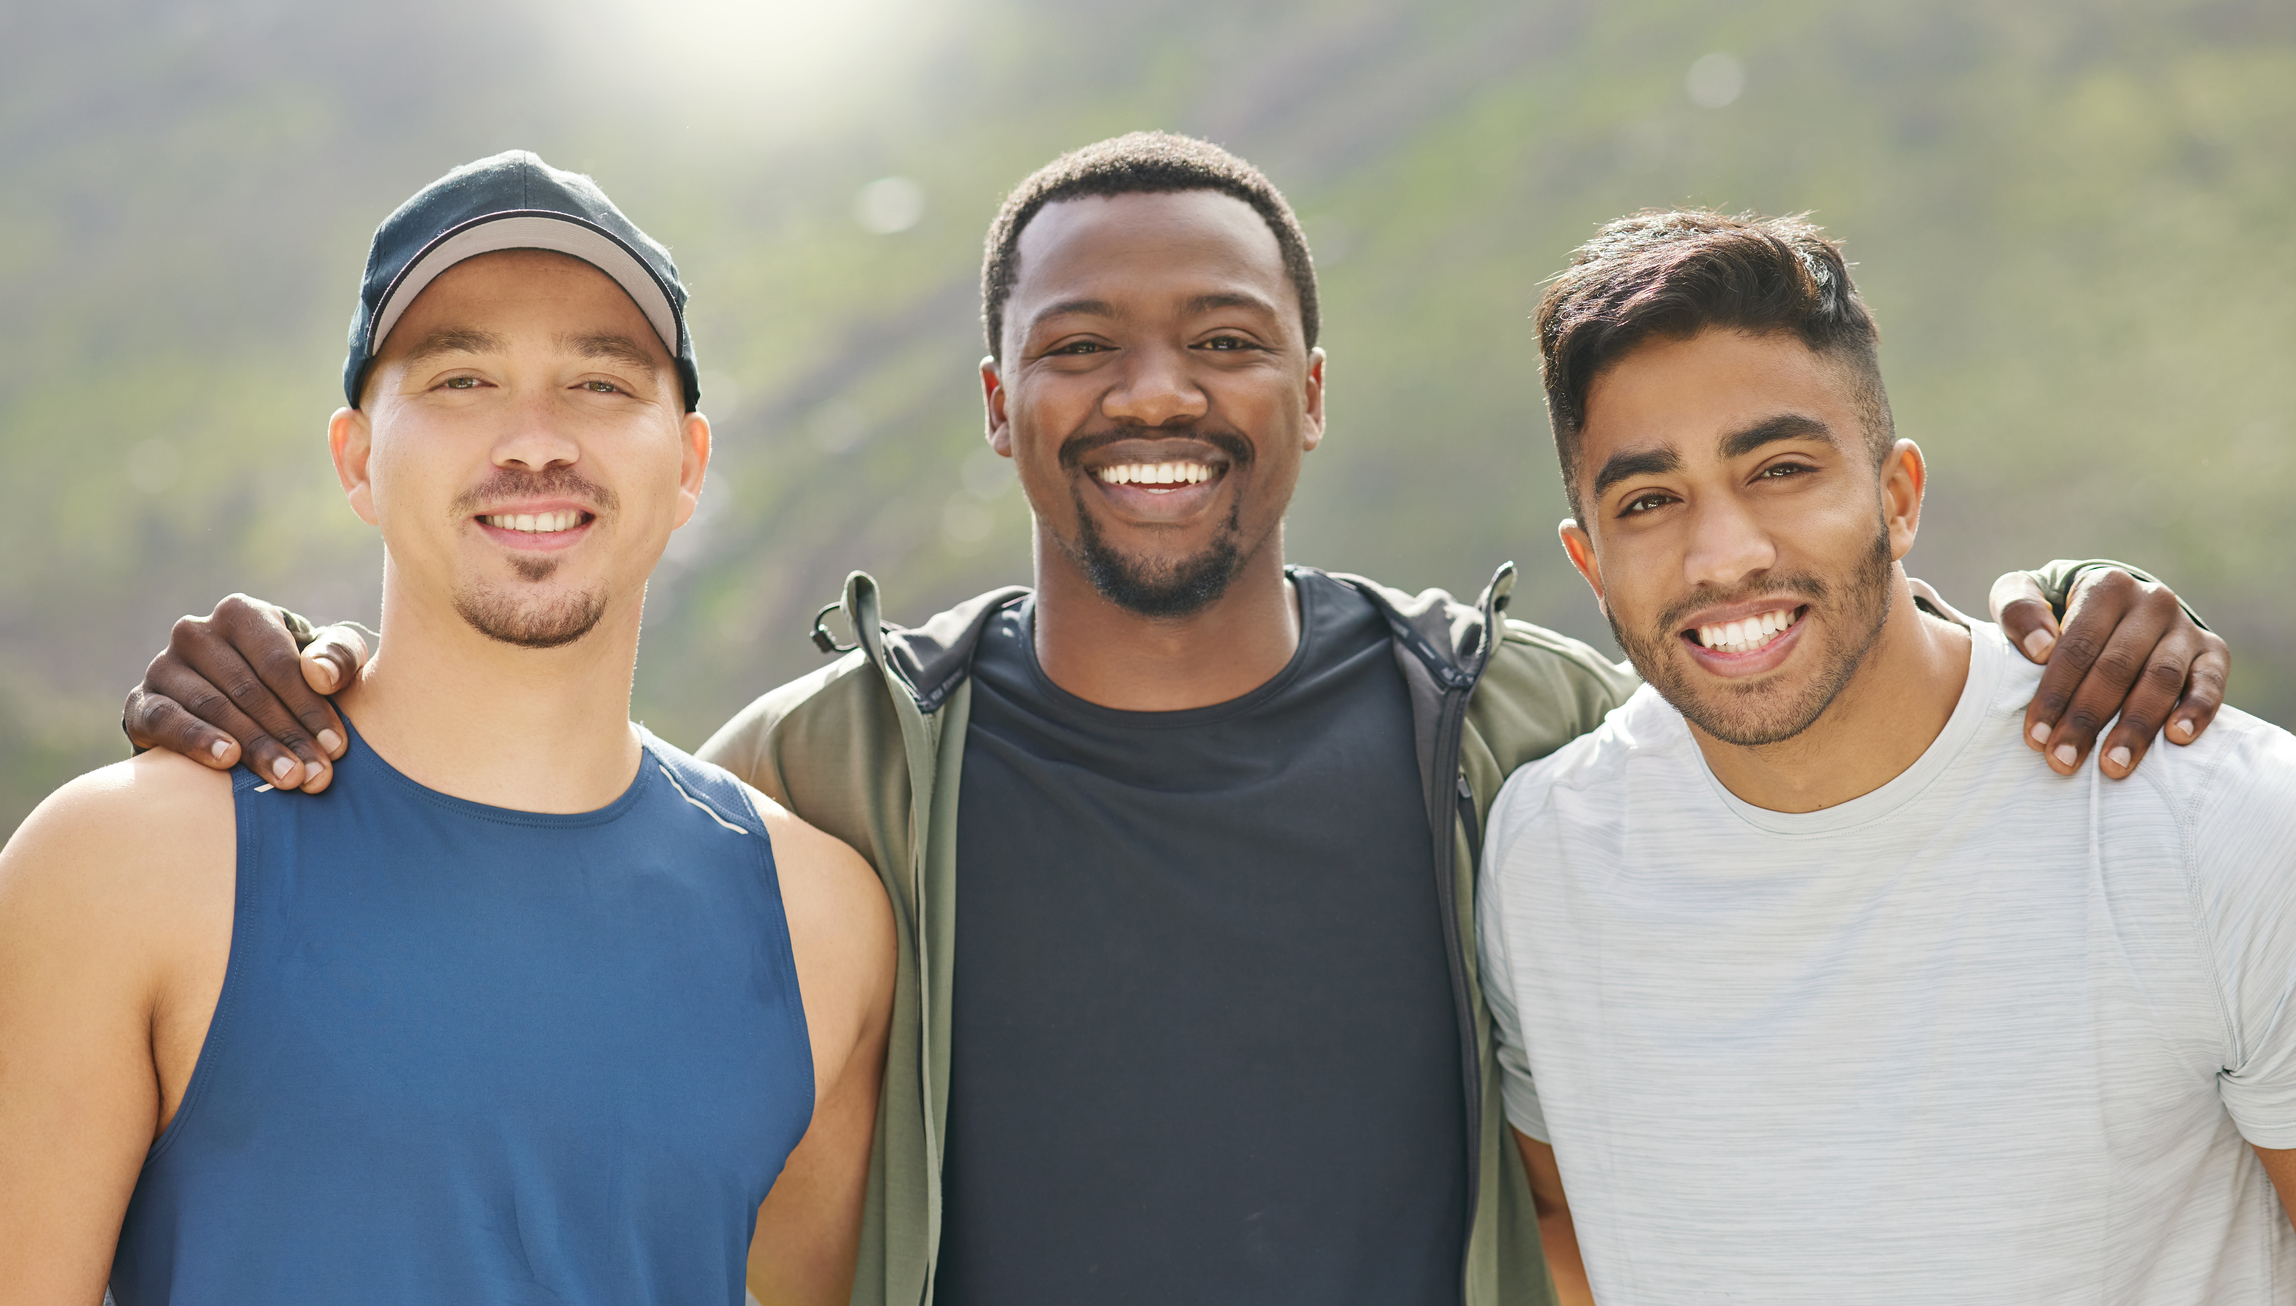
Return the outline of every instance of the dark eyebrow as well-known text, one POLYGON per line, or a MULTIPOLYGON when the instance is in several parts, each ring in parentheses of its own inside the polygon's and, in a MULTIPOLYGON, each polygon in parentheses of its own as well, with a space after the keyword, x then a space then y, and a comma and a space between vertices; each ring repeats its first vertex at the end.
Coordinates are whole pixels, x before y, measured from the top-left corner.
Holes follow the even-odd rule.
POLYGON ((1839 447, 1831 430, 1824 422, 1808 416, 1789 414, 1768 419, 1756 425, 1723 437, 1719 443, 1720 455, 1726 460, 1735 459, 1771 443, 1793 440, 1813 440, 1839 447))
POLYGON ((615 334, 594 334, 561 337, 559 344, 586 358, 620 362, 651 373, 659 364, 655 356, 638 341, 627 336, 615 334))
POLYGON ((1605 462, 1595 478, 1594 495, 1599 500, 1617 483, 1637 476, 1661 474, 1677 471, 1683 466, 1681 456, 1669 446, 1657 449, 1621 452, 1613 455, 1605 462))
POLYGON ((405 357, 404 362, 409 365, 434 357, 451 353, 496 354, 505 352, 507 346, 502 337, 477 329, 448 327, 434 331, 420 340, 405 357))
POLYGON ((1055 316, 1078 314, 1105 317, 1121 316, 1112 304, 1103 300, 1088 298, 1079 298, 1057 302, 1038 312, 1031 320, 1031 327, 1055 316))
POLYGON ((1191 314, 1224 308, 1243 308, 1274 315, 1278 312, 1273 304, 1260 296, 1239 292, 1205 293, 1192 298, 1185 304, 1185 311, 1191 314))

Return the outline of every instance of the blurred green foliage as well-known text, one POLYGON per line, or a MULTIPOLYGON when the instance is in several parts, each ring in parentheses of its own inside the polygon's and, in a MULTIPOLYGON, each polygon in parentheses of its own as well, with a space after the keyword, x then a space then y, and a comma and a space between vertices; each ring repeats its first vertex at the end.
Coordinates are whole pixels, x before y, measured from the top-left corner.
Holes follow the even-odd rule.
POLYGON ((375 618, 380 546, 340 502, 322 440, 367 232, 396 202, 454 163, 517 145, 593 174, 686 270, 719 452, 703 507, 652 585, 637 714, 689 747, 760 690, 817 664, 803 625, 852 567, 877 571, 901 620, 1027 572, 1026 507, 978 436, 977 242, 1005 187, 1059 150, 1142 125, 1206 134, 1262 164, 1302 212, 1323 275, 1333 428, 1302 482, 1289 535, 1294 560, 1472 592, 1502 558, 1526 564, 1515 612, 1605 644, 1608 634, 1552 539, 1562 513, 1527 320, 1543 282, 1596 223, 1646 204, 1808 211, 1846 242, 1879 318, 1899 428, 1929 452, 1934 482, 1913 569, 1971 608, 1995 572, 2055 556, 2122 555, 2170 577, 2235 645, 2234 702, 2296 724, 2296 512, 2285 489, 2296 460, 2296 9, 2281 0, 1706 0, 1390 3, 962 0, 818 8, 705 0, 410 0, 389 9, 266 0, 101 0, 0 10, 0 831, 66 777, 122 755, 117 704, 176 616, 243 588, 320 616, 375 618), (853 213, 860 187, 897 174, 922 187, 922 220, 875 235, 853 213))

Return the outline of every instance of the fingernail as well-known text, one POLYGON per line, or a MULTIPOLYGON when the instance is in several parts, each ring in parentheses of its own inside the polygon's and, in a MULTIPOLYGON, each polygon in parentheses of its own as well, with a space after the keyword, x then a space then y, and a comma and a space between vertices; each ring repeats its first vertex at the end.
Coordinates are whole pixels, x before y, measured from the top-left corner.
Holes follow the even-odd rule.
POLYGON ((2188 719, 2181 719, 2171 724, 2170 730, 2181 740, 2190 740, 2196 733, 2194 723, 2188 719))
POLYGON ((333 663, 323 660, 315 662, 315 668, 319 676, 330 690, 334 687, 337 679, 337 672, 333 663))
POLYGON ((213 757, 220 761, 226 756, 229 746, 227 741, 218 739, 211 744, 211 753, 213 757))
POLYGON ((2063 744, 2056 749, 2053 755, 2060 764, 2069 767, 2074 766, 2079 755, 2071 744, 2063 744))
POLYGON ((297 765, 293 760, 287 757, 280 757, 275 760, 272 767, 273 772, 276 779, 283 782, 297 765))
POLYGON ((2050 737, 2051 729, 2048 723, 2040 722, 2032 726, 2030 735, 2035 743, 2045 745, 2050 737))
POLYGON ((2047 630, 2035 630, 2025 638, 2024 647, 2031 658, 2038 660, 2046 657, 2056 638, 2047 630))
POLYGON ((2118 746, 2109 751, 2108 759, 2116 769, 2126 770, 2130 767, 2132 755, 2131 750, 2125 746, 2118 746))
POLYGON ((331 756, 337 753, 343 745, 340 737, 330 729, 322 729, 317 736, 317 741, 323 750, 331 756))

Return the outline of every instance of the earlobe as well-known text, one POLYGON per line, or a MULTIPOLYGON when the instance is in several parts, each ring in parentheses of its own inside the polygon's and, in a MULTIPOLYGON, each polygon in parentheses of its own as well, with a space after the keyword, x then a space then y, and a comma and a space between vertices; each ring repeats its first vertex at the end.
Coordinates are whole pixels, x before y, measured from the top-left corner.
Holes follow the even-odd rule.
POLYGON ((1926 481, 1926 465, 1922 453, 1913 441, 1900 439, 1893 447, 1882 470, 1881 487, 1882 505, 1893 558, 1901 560, 1910 550, 1917 534, 1926 481))
POLYGON ((983 386, 986 433, 989 444, 996 453, 1007 458, 1012 456, 1011 440, 1006 405, 1006 397, 997 360, 992 356, 982 358, 980 372, 983 386))
POLYGON ((373 501, 369 465, 371 450, 371 422, 366 412, 345 407, 339 409, 331 416, 328 429, 330 452, 351 507, 361 520, 370 525, 379 524, 373 501))
POLYGON ((681 528, 691 519, 698 506, 698 499, 703 487, 712 447, 712 433, 708 419, 698 411, 686 414, 681 425, 683 453, 681 462, 679 504, 673 523, 673 529, 681 528))
POLYGON ((1559 523, 1558 534, 1567 556, 1594 592, 1599 608, 1604 606, 1603 587, 1590 536, 1574 519, 1566 518, 1559 523))
POLYGON ((1319 347, 1310 351, 1306 380, 1305 410, 1307 419, 1307 427, 1303 444, 1305 450, 1312 451, 1319 446, 1325 432, 1325 381, 1326 353, 1319 347))

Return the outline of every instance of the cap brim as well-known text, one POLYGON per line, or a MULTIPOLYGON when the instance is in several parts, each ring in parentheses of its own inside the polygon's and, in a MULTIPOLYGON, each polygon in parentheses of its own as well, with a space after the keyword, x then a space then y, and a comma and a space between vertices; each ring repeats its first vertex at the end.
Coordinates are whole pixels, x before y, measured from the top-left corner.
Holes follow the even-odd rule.
POLYGON ((667 293, 638 256, 611 234, 566 215, 531 211, 523 213, 487 215, 443 234, 407 265, 385 294, 367 341, 366 356, 372 359, 405 311, 432 281, 458 263, 483 254, 514 249, 538 249, 570 255, 599 269, 620 285, 646 317, 673 360, 681 355, 679 319, 667 293))

